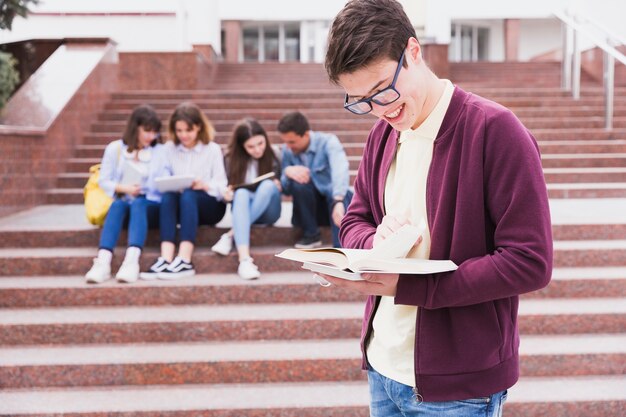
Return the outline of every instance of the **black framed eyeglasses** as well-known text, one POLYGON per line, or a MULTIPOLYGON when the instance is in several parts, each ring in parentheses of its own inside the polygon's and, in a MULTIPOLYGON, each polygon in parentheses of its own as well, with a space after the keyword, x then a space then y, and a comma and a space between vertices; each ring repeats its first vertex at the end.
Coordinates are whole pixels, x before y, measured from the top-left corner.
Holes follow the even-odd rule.
POLYGON ((371 112, 373 108, 370 102, 383 106, 391 104, 400 98, 400 92, 397 91, 395 87, 401 68, 402 69, 405 51, 403 51, 398 63, 392 83, 386 88, 368 97, 349 103, 349 97, 347 93, 345 97, 344 108, 353 113, 359 115, 363 115, 371 112))

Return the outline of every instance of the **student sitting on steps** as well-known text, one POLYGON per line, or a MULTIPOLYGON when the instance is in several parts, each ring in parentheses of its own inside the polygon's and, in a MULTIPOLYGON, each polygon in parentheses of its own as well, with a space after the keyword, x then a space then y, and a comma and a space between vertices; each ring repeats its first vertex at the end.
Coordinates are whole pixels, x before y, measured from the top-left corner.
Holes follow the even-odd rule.
POLYGON ((214 225, 222 219, 225 213, 226 205, 223 201, 222 193, 227 184, 223 161, 223 156, 220 146, 213 142, 214 128, 196 105, 189 103, 183 103, 176 108, 169 121, 169 133, 172 140, 164 144, 164 150, 158 171, 154 174, 156 178, 164 176, 193 176, 194 180, 190 187, 180 191, 170 191, 163 194, 160 217, 161 254, 148 271, 141 273, 141 278, 149 280, 158 278, 166 280, 177 279, 194 275, 195 269, 191 261, 199 224, 214 225), (176 232, 178 222, 180 226, 180 242, 178 255, 174 257, 176 249, 176 232))
POLYGON ((260 272, 250 256, 250 229, 252 224, 270 225, 276 222, 280 216, 281 211, 280 180, 280 165, 278 159, 271 146, 266 132, 258 122, 251 118, 246 118, 236 124, 228 145, 228 149, 225 161, 230 186, 223 191, 224 200, 232 203, 233 228, 222 236, 212 248, 214 252, 225 256, 229 254, 232 249, 233 237, 237 249, 239 260, 238 275, 244 279, 254 279, 260 277, 260 272), (237 184, 249 184, 260 176, 269 173, 274 173, 274 178, 265 179, 253 185, 235 188, 237 184))
POLYGON ((157 114, 150 106, 143 105, 138 107, 132 112, 122 138, 111 143, 106 147, 102 161, 99 180, 99 186, 114 199, 106 217, 100 237, 99 250, 91 268, 85 275, 86 283, 100 283, 110 279, 113 252, 123 226, 128 228, 128 246, 124 260, 116 275, 117 281, 129 283, 138 279, 140 269, 139 260, 146 238, 148 228, 158 227, 160 193, 148 185, 149 170, 153 169, 158 152, 162 150, 162 145, 158 144, 161 127, 161 122, 157 114))

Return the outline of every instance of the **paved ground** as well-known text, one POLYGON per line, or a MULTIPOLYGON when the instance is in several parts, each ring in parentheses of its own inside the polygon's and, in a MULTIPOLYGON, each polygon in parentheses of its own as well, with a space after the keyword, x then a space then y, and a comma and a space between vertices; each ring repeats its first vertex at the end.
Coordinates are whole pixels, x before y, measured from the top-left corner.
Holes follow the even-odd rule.
MULTIPOLYGON (((550 201, 553 225, 567 224, 626 224, 626 198, 596 198, 592 199, 554 199, 550 201)), ((81 230, 94 228, 85 218, 83 205, 43 205, 0 219, 0 231, 17 230, 81 230)), ((292 210, 291 202, 284 202, 281 217, 275 225, 281 227, 289 227, 292 210)), ((228 209, 226 216, 217 226, 229 227, 231 223, 230 211, 228 209)))

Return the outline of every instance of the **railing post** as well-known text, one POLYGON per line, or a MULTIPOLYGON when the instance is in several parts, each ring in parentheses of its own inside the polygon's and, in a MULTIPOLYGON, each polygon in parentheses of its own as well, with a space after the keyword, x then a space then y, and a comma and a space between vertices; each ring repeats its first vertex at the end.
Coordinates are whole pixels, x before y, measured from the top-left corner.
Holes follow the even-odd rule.
POLYGON ((605 130, 613 130, 614 95, 614 57, 610 54, 604 51, 603 56, 603 71, 605 112, 605 130))
POLYGON ((562 67, 561 88, 565 91, 571 91, 572 83, 572 53, 571 49, 572 43, 573 28, 566 23, 562 22, 563 49, 562 50, 562 67))
POLYGON ((572 82, 572 97, 576 100, 580 99, 581 77, 581 55, 579 37, 578 31, 574 31, 573 36, 573 49, 572 82))

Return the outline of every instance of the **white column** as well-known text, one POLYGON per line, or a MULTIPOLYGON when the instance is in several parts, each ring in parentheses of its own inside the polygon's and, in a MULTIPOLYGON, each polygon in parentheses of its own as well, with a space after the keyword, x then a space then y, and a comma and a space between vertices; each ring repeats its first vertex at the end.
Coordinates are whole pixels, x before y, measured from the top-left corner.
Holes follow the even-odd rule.
POLYGON ((305 63, 309 62, 308 50, 309 42, 309 22, 305 21, 301 21, 300 24, 300 62, 305 63))
POLYGON ((258 44, 259 54, 259 62, 265 62, 265 54, 264 33, 264 29, 263 25, 259 25, 259 34, 258 38, 259 46, 258 44))
POLYGON ((285 27, 284 23, 280 22, 278 27, 279 31, 279 62, 285 62, 285 27))

